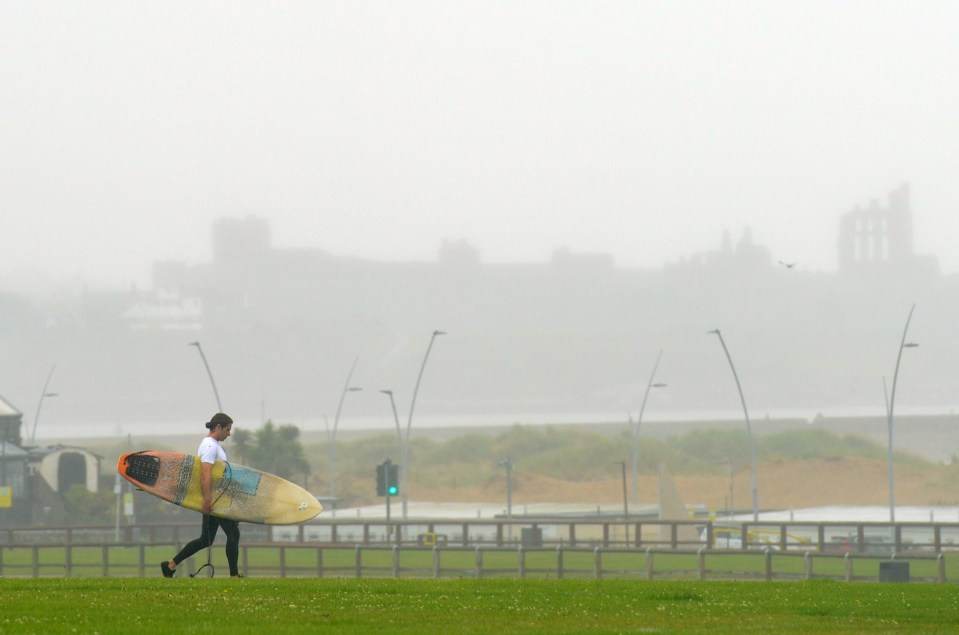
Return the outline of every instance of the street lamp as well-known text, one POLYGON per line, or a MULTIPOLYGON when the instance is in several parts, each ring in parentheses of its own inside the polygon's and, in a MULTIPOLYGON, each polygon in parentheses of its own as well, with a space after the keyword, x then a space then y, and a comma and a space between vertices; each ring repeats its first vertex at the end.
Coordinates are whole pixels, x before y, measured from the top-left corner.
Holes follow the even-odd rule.
POLYGON ((351 378, 359 358, 356 358, 351 367, 339 399, 334 421, 332 432, 327 429, 328 435, 329 477, 329 481, 330 495, 331 499, 335 498, 335 447, 336 435, 338 428, 338 424, 343 404, 347 393, 363 390, 361 388, 350 386, 351 378))
POLYGON ((717 335, 722 346, 732 371, 742 404, 750 446, 751 458, 751 482, 753 517, 753 521, 758 521, 758 485, 756 471, 756 448, 751 429, 748 411, 739 379, 730 354, 719 329, 714 329, 707 333, 717 335))
POLYGON ((30 445, 34 446, 36 442, 36 434, 38 422, 43 402, 46 397, 54 397, 58 395, 58 393, 48 392, 48 387, 54 370, 56 365, 54 363, 49 372, 42 390, 41 396, 35 414, 32 432, 31 434, 30 445))
POLYGON ((200 355, 209 378, 217 404, 218 412, 222 412, 223 410, 211 369, 203 352, 201 345, 199 341, 189 342, 188 345, 196 347, 200 355))
POLYGON ((624 510, 625 530, 625 543, 627 547, 629 544, 629 518, 627 496, 626 461, 615 462, 614 465, 621 465, 622 481, 622 489, 624 510))
POLYGON ((408 511, 408 487, 409 465, 409 445, 412 420, 418 391, 424 370, 433 344, 437 336, 446 334, 444 331, 434 330, 432 334, 422 362, 412 396, 405 437, 402 443, 402 463, 400 467, 401 472, 402 490, 402 513, 404 521, 407 517, 408 511))
POLYGON ((906 342, 907 331, 916 305, 912 304, 903 332, 895 367, 891 392, 887 405, 888 451, 889 506, 890 522, 895 522, 894 472, 893 455, 893 438, 894 406, 898 374, 903 348, 916 348, 918 344, 911 342, 906 342))
POLYGON ((629 416, 631 427, 632 442, 631 449, 631 464, 632 476, 633 502, 638 504, 638 449, 640 429, 643 415, 648 397, 651 389, 656 388, 667 387, 666 383, 654 383, 655 376, 662 354, 661 350, 657 357, 647 385, 636 422, 633 424, 631 416, 629 416))
POLYGON ((506 456, 504 460, 499 461, 498 465, 506 467, 507 497, 507 516, 508 524, 507 528, 508 532, 508 540, 511 542, 513 538, 512 515, 512 472, 514 465, 509 456, 506 456))
POLYGON ((392 390, 380 390, 380 392, 389 396, 390 401, 399 442, 402 447, 402 437, 399 419, 392 390))

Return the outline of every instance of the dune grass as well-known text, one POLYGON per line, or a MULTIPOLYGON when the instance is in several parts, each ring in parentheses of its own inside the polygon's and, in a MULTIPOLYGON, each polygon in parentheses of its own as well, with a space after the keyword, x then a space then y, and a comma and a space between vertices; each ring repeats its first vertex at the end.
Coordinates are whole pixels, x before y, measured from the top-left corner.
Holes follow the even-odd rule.
POLYGON ((326 579, 132 578, 68 579, 0 579, 4 609, 0 617, 0 632, 7 633, 309 633, 332 631, 339 633, 392 632, 423 633, 590 633, 635 632, 660 633, 921 633, 954 632, 959 625, 959 587, 953 585, 831 582, 719 582, 588 580, 414 580, 326 579))

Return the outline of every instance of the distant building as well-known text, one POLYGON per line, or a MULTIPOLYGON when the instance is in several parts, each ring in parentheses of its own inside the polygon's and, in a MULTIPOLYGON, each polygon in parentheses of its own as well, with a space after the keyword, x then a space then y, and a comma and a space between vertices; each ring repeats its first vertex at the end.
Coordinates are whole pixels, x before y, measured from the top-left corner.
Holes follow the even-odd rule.
POLYGON ((7 516, 14 513, 14 508, 23 503, 26 496, 26 463, 29 454, 20 447, 22 443, 21 431, 22 415, 13 405, 0 397, 0 514, 7 516))
POLYGON ((934 257, 914 255, 913 236, 913 223, 908 184, 904 184, 889 194, 888 206, 882 207, 874 198, 865 209, 859 206, 841 216, 838 243, 838 268, 840 273, 905 271, 923 273, 938 273, 938 266, 934 257))
POLYGON ((0 526, 6 526, 44 522, 63 524, 67 521, 61 496, 73 485, 80 485, 90 492, 95 493, 99 490, 99 457, 84 449, 59 446, 50 448, 24 448, 22 436, 22 413, 0 396, 0 526))

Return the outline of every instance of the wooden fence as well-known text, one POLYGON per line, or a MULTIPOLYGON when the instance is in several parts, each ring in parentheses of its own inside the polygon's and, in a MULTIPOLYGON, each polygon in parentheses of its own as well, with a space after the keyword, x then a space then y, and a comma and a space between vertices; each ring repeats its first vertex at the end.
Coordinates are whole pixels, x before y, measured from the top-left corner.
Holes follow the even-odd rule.
MULTIPOLYGON (((364 546, 260 543, 241 545, 240 568, 247 576, 314 578, 337 577, 370 578, 470 578, 511 577, 621 579, 774 580, 835 579, 849 581, 880 581, 885 564, 894 563, 907 571, 906 578, 896 581, 958 582, 947 577, 947 554, 912 555, 904 558, 847 553, 783 552, 768 548, 761 551, 720 550, 701 548, 695 550, 599 548, 540 548, 376 546, 364 546)), ((159 562, 169 558, 179 545, 113 543, 105 544, 38 545, 8 546, 0 548, 0 577, 159 577, 159 562)), ((195 572, 206 560, 206 550, 181 564, 179 576, 195 572)), ((221 543, 216 544, 213 553, 214 575, 225 576, 226 566, 221 543)), ((201 577, 211 572, 206 568, 201 577)))
MULTIPOLYGON (((595 518, 548 518, 501 520, 424 519, 403 521, 337 518, 288 527, 242 524, 241 569, 249 575, 267 577, 542 577, 732 579, 804 579, 875 580, 882 577, 881 566, 913 580, 947 582, 946 561, 959 556, 959 523, 856 523, 671 521, 595 518)), ((0 577, 159 576, 159 564, 199 534, 198 523, 123 526, 0 528, 0 577)), ((226 569, 221 537, 214 549, 214 564, 221 576, 226 569)), ((200 554, 184 564, 191 573, 196 567, 200 554)))
MULTIPOLYGON (((694 550, 704 546, 745 551, 770 548, 782 551, 817 551, 823 553, 902 553, 918 551, 938 553, 959 550, 959 523, 805 522, 749 522, 630 520, 586 518, 543 518, 516 520, 423 519, 402 521, 336 518, 290 526, 241 525, 244 542, 338 545, 457 546, 466 548, 485 547, 512 548, 518 547, 619 548, 635 550, 655 549, 694 550)), ((0 546, 41 544, 58 545, 113 543, 139 544, 184 543, 199 535, 199 523, 75 527, 34 527, 0 528, 0 546)))

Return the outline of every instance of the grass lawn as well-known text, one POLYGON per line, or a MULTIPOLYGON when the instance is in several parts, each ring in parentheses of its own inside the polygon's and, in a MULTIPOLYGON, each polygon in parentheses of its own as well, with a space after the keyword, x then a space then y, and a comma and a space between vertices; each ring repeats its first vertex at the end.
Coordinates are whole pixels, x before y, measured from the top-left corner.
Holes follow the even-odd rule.
POLYGON ((942 633, 959 631, 959 586, 921 583, 849 583, 820 580, 805 582, 721 582, 590 580, 449 579, 445 580, 214 578, 193 578, 82 578, 0 579, 0 633, 285 633, 346 632, 475 633, 636 632, 659 633, 942 633))

